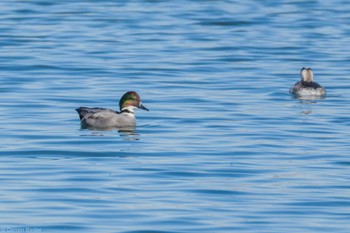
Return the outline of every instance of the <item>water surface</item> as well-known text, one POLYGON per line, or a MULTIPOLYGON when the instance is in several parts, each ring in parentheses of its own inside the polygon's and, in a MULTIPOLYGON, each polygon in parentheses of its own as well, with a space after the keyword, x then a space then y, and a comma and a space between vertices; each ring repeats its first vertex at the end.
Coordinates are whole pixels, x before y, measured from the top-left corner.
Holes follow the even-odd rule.
POLYGON ((344 1, 148 1, 138 0, 126 2, 120 1, 12 1, 0 1, 0 122, 0 170, 0 231, 65 232, 121 232, 125 233, 166 232, 348 232, 350 212, 349 169, 350 95, 348 38, 350 34, 349 17, 350 5, 344 1), (120 96, 131 89, 137 91, 151 112, 137 111, 138 126, 133 132, 87 130, 81 128, 75 108, 81 106, 117 108, 120 96), (299 71, 303 66, 312 68, 317 82, 326 87, 329 96, 320 100, 299 100, 288 94, 289 87, 299 80, 299 71))

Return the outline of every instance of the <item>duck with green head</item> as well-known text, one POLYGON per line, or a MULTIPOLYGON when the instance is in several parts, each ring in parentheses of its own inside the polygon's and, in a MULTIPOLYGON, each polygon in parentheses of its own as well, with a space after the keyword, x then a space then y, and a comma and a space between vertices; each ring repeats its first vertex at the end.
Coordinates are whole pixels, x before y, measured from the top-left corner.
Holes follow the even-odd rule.
POLYGON ((148 111, 150 110, 142 104, 139 94, 133 91, 129 91, 123 95, 119 102, 120 112, 105 108, 96 108, 80 107, 76 109, 79 115, 81 122, 82 128, 93 128, 97 129, 112 128, 136 127, 135 110, 138 108, 148 111))

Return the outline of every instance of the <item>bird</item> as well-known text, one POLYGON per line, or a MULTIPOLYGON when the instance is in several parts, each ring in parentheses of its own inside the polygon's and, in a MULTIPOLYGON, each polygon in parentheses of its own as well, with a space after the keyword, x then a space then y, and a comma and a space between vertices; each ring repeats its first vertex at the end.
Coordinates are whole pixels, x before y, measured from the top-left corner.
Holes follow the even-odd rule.
POLYGON ((293 85, 290 89, 289 92, 297 96, 303 97, 304 96, 312 96, 321 97, 326 95, 326 89, 316 82, 313 81, 313 72, 311 68, 307 68, 303 67, 300 72, 301 80, 293 85))
POLYGON ((117 128, 135 127, 136 125, 135 110, 138 108, 148 111, 150 110, 142 104, 140 96, 137 92, 133 91, 128 91, 120 98, 119 104, 120 112, 112 110, 113 109, 94 107, 95 108, 84 107, 80 107, 75 109, 79 115, 82 128, 102 129, 117 128))

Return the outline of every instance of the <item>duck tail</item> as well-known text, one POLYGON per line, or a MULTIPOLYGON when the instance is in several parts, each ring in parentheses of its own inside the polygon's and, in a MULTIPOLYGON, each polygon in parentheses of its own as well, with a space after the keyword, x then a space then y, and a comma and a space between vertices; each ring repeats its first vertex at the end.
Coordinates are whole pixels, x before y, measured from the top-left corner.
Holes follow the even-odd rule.
POLYGON ((86 108, 86 107, 81 107, 74 109, 78 112, 80 120, 82 120, 86 114, 87 113, 86 108))

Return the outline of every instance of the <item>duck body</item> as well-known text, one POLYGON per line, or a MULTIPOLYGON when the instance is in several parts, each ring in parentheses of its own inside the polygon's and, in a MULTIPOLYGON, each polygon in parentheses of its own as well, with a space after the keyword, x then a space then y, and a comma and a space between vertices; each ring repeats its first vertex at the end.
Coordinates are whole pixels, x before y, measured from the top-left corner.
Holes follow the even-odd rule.
POLYGON ((294 94, 298 96, 322 96, 326 95, 326 89, 316 82, 310 82, 300 81, 296 83, 290 89, 290 93, 294 94))
POLYGON ((140 108, 149 111, 142 103, 139 95, 135 92, 131 91, 124 94, 119 102, 120 112, 111 109, 105 108, 98 108, 80 107, 74 110, 78 112, 80 119, 82 128, 104 129, 113 128, 117 128, 136 127, 135 109, 140 108))
POLYGON ((107 128, 111 128, 118 127, 116 128, 131 127, 136 127, 136 121, 135 117, 133 113, 123 112, 118 112, 110 109, 104 108, 95 108, 81 107, 76 109, 79 115, 81 122, 82 127, 87 128, 96 128, 100 129, 107 128))
POLYGON ((312 96, 321 97, 326 95, 326 89, 316 82, 313 81, 313 73, 311 68, 304 68, 303 66, 300 73, 301 77, 301 81, 300 81, 296 83, 290 88, 289 92, 297 96, 312 96))

